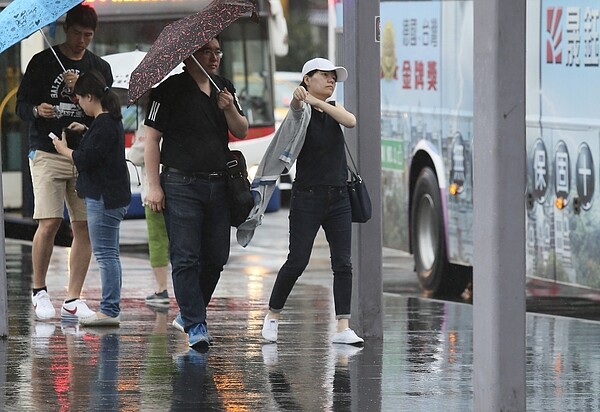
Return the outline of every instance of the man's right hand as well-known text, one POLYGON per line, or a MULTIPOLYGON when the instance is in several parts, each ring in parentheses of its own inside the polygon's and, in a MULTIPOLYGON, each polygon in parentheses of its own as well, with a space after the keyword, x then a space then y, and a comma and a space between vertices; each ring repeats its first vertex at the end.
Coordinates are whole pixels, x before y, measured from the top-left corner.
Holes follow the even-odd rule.
POLYGON ((42 103, 37 106, 38 117, 47 118, 55 118, 56 116, 54 109, 54 106, 48 103, 42 103))
POLYGON ((150 207, 152 211, 157 212, 162 212, 165 207, 165 202, 164 193, 161 187, 157 186, 153 187, 151 186, 149 189, 145 199, 145 203, 150 207))

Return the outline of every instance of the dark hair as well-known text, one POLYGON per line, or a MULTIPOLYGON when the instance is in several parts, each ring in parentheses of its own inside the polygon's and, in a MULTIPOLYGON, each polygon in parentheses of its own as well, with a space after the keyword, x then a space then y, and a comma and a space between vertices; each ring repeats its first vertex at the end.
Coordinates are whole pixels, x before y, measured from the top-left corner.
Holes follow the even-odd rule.
MULTIPOLYGON (((307 76, 311 77, 318 71, 320 71, 317 69, 315 69, 305 74, 307 76)), ((300 86, 305 87, 303 88, 307 89, 307 86, 305 82, 304 81, 304 76, 302 76, 302 80, 300 84, 300 86)))
POLYGON ((93 7, 87 5, 79 4, 69 11, 66 16, 65 24, 67 28, 71 27, 71 26, 76 24, 89 29, 96 30, 98 19, 97 15, 93 7))
POLYGON ((91 70, 80 75, 75 84, 74 93, 77 95, 83 96, 89 94, 94 96, 100 100, 102 108, 108 112, 110 116, 117 120, 122 118, 120 101, 116 93, 108 87, 104 78, 100 72, 94 69, 91 70))

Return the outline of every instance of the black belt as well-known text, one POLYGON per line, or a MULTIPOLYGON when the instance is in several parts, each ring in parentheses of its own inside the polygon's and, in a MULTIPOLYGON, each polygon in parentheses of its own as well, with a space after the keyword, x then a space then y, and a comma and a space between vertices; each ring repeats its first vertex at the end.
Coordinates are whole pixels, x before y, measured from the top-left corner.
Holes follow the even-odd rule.
POLYGON ((223 178, 227 176, 226 172, 222 171, 218 172, 199 172, 187 171, 166 166, 164 166, 162 170, 164 172, 182 175, 196 178, 207 179, 216 179, 223 178))

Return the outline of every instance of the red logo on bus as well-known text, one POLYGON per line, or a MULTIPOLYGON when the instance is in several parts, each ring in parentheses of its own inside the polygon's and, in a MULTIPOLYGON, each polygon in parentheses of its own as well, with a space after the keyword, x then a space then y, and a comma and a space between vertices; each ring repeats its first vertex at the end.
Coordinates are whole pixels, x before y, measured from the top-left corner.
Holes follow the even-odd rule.
POLYGON ((560 30, 561 23, 561 19, 563 11, 562 7, 548 7, 546 14, 546 31, 550 37, 546 39, 546 62, 549 64, 562 64, 562 50, 561 46, 562 38, 562 30, 560 30))

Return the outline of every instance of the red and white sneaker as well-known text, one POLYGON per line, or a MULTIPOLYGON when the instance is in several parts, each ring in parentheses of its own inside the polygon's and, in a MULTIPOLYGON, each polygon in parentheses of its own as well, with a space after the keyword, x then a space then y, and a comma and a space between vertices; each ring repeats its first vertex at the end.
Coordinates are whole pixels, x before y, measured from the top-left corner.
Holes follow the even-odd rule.
POLYGON ((76 299, 75 301, 68 303, 64 303, 61 309, 61 319, 66 320, 77 320, 88 317, 92 316, 95 312, 89 309, 85 301, 80 299, 76 299))
POLYGON ((55 309, 52 304, 48 293, 44 290, 40 290, 37 294, 32 296, 32 302, 36 317, 40 320, 47 320, 51 319, 55 317, 56 313, 55 309))

